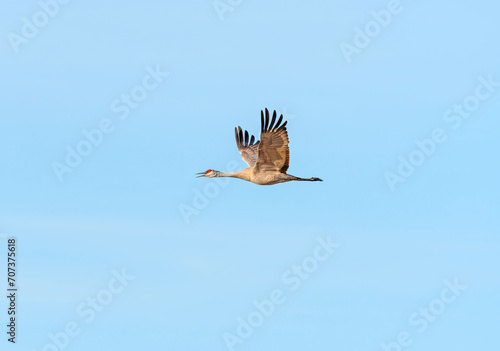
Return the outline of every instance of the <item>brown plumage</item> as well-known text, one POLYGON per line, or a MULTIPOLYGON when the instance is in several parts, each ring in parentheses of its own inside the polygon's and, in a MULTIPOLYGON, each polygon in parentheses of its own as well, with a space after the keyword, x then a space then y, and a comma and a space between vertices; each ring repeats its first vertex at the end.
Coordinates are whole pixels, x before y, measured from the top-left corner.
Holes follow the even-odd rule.
POLYGON ((296 180, 299 181, 322 181, 318 178, 301 178, 290 175, 286 173, 289 166, 289 141, 286 126, 287 122, 281 123, 283 119, 282 114, 276 122, 277 113, 274 110, 271 121, 269 117, 269 112, 266 107, 265 112, 261 110, 261 140, 255 142, 255 136, 249 137, 249 133, 240 127, 235 128, 235 136, 238 149, 244 161, 248 164, 249 168, 237 172, 227 173, 211 170, 205 172, 199 173, 199 177, 233 177, 243 179, 261 185, 269 185, 296 180))

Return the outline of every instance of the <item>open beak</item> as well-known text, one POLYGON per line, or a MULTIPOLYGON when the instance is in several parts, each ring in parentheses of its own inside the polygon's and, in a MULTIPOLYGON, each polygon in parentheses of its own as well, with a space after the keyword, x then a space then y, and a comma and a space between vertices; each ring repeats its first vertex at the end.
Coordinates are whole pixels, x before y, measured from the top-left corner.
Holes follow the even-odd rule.
POLYGON ((197 177, 197 178, 202 177, 204 177, 206 173, 207 172, 199 172, 201 173, 196 173, 197 177))

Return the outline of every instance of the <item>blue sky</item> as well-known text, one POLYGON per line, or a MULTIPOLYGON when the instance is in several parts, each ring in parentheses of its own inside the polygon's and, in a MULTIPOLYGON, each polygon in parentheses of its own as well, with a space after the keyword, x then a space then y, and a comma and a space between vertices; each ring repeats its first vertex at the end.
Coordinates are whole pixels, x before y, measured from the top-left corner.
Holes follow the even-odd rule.
MULTIPOLYGON (((500 77, 497 15, 500 5, 495 1, 459 2, 399 1, 317 2, 221 1, 218 8, 227 10, 219 16, 212 1, 148 1, 129 5, 116 1, 72 1, 56 6, 49 0, 8 3, 0 15, 1 49, 0 210, 0 241, 5 255, 7 237, 18 238, 18 324, 17 347, 2 339, 4 349, 59 350, 51 334, 68 350, 157 348, 177 350, 230 350, 223 337, 228 332, 238 337, 239 318, 246 320, 256 309, 254 302, 269 300, 273 291, 282 291, 285 300, 232 350, 301 349, 322 350, 397 349, 394 343, 400 334, 403 349, 426 350, 496 348, 500 258, 498 180, 500 77), (286 112, 291 153, 290 175, 324 178, 322 183, 293 182, 265 188, 236 179, 225 182, 194 178, 195 172, 246 168, 237 151, 233 130, 239 125, 258 137, 261 108, 286 112), (282 276, 313 261, 316 265, 296 290, 282 276), (432 308, 434 319, 421 332, 409 319, 422 308, 432 308), (321 247, 317 240, 330 240, 341 245, 320 262, 315 254, 321 247), (78 148, 87 154, 68 167, 67 155, 78 148), (453 281, 466 288, 449 303, 453 281), (73 337, 60 334, 73 323, 79 328, 73 337), (72 170, 57 177, 53 164, 72 170), (348 45, 356 51, 347 57, 341 47, 348 45), (88 321, 83 311, 95 310, 95 317, 88 321), (31 35, 28 27, 35 21, 40 24, 31 35), (94 134, 94 146, 84 134, 94 134), (442 138, 432 139, 436 129, 442 138), (411 164, 405 175, 403 163, 411 164)), ((2 298, 0 317, 3 326, 7 321, 7 301, 2 298)))

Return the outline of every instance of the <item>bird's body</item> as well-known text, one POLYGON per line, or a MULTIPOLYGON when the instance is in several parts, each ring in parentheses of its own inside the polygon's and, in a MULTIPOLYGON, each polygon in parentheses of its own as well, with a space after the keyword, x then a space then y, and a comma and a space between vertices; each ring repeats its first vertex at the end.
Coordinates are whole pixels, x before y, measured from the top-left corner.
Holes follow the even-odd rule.
POLYGON ((272 120, 269 119, 269 112, 265 108, 265 118, 263 110, 261 113, 261 140, 256 142, 253 135, 249 140, 249 135, 247 131, 243 132, 241 127, 235 128, 236 143, 243 159, 250 167, 237 172, 225 173, 209 169, 208 171, 200 173, 200 177, 232 177, 241 179, 252 182, 259 185, 271 185, 291 181, 322 181, 318 178, 301 178, 290 175, 286 173, 289 165, 289 149, 288 145, 289 141, 286 126, 287 121, 281 125, 283 117, 282 114, 276 124, 276 110, 273 114, 272 120))
POLYGON ((230 173, 226 173, 215 171, 211 171, 216 173, 215 177, 230 177, 237 178, 251 182, 260 185, 272 185, 276 184, 295 180, 312 181, 321 179, 315 178, 305 179, 293 176, 288 174, 275 171, 259 172, 254 169, 249 167, 243 170, 235 172, 230 173))

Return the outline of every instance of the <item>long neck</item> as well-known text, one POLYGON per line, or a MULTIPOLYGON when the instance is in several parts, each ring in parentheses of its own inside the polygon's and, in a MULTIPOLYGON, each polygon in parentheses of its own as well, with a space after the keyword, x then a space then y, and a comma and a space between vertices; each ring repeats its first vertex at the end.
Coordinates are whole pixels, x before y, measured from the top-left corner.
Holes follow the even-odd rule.
POLYGON ((230 177, 237 178, 249 181, 250 179, 249 168, 245 169, 240 171, 227 173, 221 172, 219 173, 219 177, 230 177))

